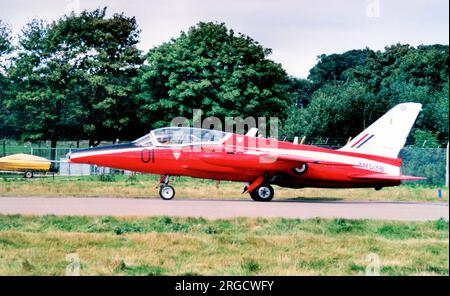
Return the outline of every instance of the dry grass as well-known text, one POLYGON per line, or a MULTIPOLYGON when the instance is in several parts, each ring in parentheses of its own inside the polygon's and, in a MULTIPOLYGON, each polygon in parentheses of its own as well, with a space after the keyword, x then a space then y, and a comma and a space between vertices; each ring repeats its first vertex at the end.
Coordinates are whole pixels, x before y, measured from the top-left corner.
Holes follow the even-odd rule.
MULTIPOLYGON (((29 180, 22 178, 6 178, 0 179, 0 196, 53 196, 98 197, 102 196, 140 198, 158 198, 158 190, 153 187, 157 184, 157 177, 141 175, 136 177, 118 176, 101 181, 98 176, 82 177, 73 177, 37 178, 29 180)), ((398 187, 386 188, 378 192, 372 189, 316 189, 312 188, 298 189, 289 189, 277 187, 275 198, 284 199, 315 200, 319 199, 328 200, 376 200, 413 201, 438 201, 437 188, 402 186, 398 187)), ((241 194, 244 184, 229 182, 219 182, 187 178, 175 178, 171 183, 177 190, 177 198, 206 198, 229 199, 248 199, 248 194, 241 194)), ((449 196, 448 189, 443 189, 443 201, 448 201, 449 196)))
POLYGON ((108 217, 40 217, 0 216, 0 275, 65 275, 68 254, 77 253, 81 266, 80 275, 185 275, 189 274, 212 275, 364 275, 369 262, 367 257, 370 252, 380 257, 380 270, 382 275, 449 275, 449 257, 448 222, 441 220, 433 222, 416 222, 412 223, 362 220, 355 221, 338 219, 334 220, 319 219, 307 220, 285 219, 238 219, 211 221, 189 218, 169 218, 119 219, 108 217))

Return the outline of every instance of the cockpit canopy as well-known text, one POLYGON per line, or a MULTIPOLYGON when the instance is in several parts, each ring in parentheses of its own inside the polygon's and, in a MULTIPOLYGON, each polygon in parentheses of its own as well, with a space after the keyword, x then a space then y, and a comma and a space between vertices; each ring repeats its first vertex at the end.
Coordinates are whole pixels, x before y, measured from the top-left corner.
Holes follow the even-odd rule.
POLYGON ((169 127, 165 128, 162 128, 151 131, 150 133, 132 142, 140 146, 163 145, 186 145, 206 143, 221 143, 230 134, 228 133, 216 130, 205 129, 185 127, 169 127))

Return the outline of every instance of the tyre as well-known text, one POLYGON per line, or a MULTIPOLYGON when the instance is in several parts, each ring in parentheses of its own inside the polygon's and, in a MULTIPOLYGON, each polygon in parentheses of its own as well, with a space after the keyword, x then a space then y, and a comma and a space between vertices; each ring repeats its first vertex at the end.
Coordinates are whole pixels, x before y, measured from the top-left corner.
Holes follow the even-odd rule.
POLYGON ((163 185, 160 187, 159 194, 161 199, 166 200, 172 200, 175 195, 175 190, 172 186, 168 185, 163 185))
POLYGON ((260 201, 258 195, 257 195, 255 190, 251 191, 253 192, 249 192, 251 198, 255 201, 260 201))
POLYGON ((267 202, 272 200, 274 196, 274 190, 272 186, 268 184, 263 184, 253 190, 250 194, 251 198, 255 201, 267 202))
POLYGON ((293 172, 298 175, 301 175, 306 173, 308 169, 308 166, 305 162, 302 166, 293 168, 293 172))
POLYGON ((27 171, 26 173, 25 171, 24 177, 27 178, 33 178, 33 172, 31 171, 27 171))

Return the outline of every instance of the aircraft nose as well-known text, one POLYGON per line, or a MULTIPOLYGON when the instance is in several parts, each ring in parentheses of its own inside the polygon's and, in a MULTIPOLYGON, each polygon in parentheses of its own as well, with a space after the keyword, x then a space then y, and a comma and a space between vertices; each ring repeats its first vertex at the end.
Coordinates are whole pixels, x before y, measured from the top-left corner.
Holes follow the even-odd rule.
POLYGON ((74 151, 73 150, 66 155, 69 162, 76 163, 94 163, 103 155, 116 152, 117 150, 136 147, 135 143, 127 143, 125 144, 121 144, 102 146, 90 148, 83 149, 79 149, 74 151))

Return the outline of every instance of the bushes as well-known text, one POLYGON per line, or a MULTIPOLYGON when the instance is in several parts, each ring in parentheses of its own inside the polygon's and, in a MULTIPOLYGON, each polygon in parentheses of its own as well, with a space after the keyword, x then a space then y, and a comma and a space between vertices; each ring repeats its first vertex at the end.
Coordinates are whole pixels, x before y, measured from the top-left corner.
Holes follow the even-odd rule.
POLYGON ((402 174, 407 175, 419 176, 426 177, 426 180, 419 181, 415 184, 441 186, 445 184, 446 160, 446 149, 442 148, 425 148, 407 147, 402 149, 399 156, 403 161, 402 170, 402 174))

